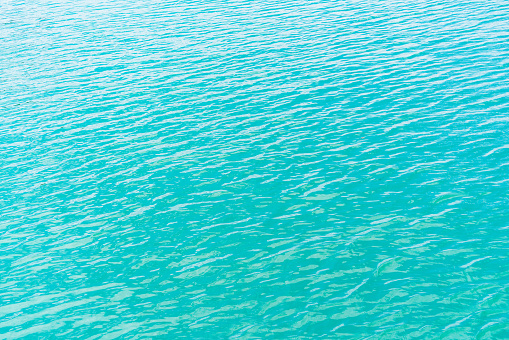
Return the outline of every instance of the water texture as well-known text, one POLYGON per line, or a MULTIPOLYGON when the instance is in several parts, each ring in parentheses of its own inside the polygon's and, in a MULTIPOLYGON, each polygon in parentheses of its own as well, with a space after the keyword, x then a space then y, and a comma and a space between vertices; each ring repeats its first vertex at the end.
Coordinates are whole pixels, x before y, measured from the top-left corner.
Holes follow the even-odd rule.
POLYGON ((131 1, 0 0, 0 339, 176 339, 509 339, 509 3, 505 1, 390 1, 243 1, 131 1))

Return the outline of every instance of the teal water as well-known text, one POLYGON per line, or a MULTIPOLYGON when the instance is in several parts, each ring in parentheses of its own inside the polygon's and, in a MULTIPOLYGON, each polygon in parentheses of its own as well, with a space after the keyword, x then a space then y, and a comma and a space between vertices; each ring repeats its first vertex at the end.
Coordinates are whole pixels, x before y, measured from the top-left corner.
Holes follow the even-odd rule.
POLYGON ((0 339, 175 339, 509 339, 509 5, 508 1, 264 1, 42 1, 0 1, 0 339))

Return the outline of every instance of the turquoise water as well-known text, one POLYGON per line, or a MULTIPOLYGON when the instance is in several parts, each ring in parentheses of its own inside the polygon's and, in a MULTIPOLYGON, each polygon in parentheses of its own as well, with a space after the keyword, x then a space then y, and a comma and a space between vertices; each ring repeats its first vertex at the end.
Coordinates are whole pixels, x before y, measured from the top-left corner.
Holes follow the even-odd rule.
POLYGON ((3 1, 0 9, 0 338, 167 339, 509 339, 509 4, 505 1, 208 1, 3 1))

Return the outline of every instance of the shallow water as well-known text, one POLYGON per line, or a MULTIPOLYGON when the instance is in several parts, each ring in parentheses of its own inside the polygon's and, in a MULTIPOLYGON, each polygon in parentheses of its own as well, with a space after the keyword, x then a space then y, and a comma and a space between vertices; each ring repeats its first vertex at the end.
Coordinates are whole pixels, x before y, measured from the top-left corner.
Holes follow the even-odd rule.
POLYGON ((199 2, 148 1, 0 1, 0 338, 66 338, 315 339, 509 338, 509 4, 504 1, 223 1, 199 2))

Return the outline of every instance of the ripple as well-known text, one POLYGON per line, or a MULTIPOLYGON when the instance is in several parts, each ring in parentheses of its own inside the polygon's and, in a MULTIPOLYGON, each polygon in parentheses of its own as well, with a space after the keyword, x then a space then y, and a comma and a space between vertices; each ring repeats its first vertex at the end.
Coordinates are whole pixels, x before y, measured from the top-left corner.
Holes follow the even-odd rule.
POLYGON ((0 67, 4 81, 0 82, 0 302, 0 338, 48 337, 105 338, 378 338, 509 338, 507 284, 508 152, 508 6, 499 1, 453 3, 404 1, 341 2, 321 1, 260 2, 222 1, 185 3, 136 1, 76 2, 63 0, 46 2, 2 2, 0 67))

